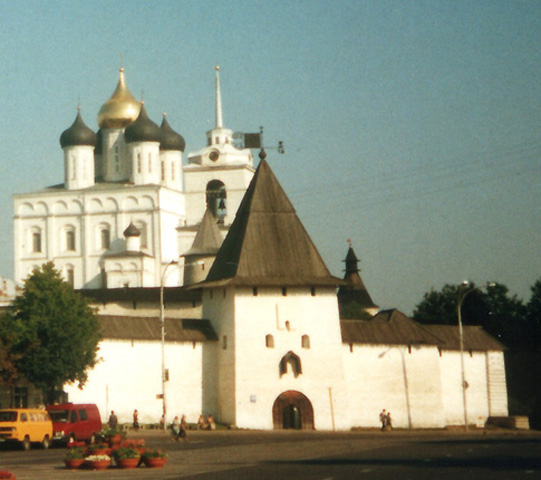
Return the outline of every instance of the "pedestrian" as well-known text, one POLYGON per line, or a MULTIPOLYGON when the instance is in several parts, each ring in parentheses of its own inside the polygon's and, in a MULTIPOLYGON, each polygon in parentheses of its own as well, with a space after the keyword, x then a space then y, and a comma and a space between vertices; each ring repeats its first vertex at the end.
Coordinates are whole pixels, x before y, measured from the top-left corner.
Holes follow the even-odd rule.
POLYGON ((210 430, 214 430, 216 429, 216 425, 212 415, 209 415, 207 418, 207 429, 210 430))
POLYGON ((118 425, 118 419, 114 411, 112 410, 108 420, 108 424, 109 428, 114 429, 116 429, 118 425))
POLYGON ((385 429, 386 430, 392 430, 392 425, 391 414, 389 411, 386 416, 385 429))
POLYGON ((203 415, 200 415, 197 424, 197 428, 200 430, 205 430, 207 429, 207 425, 204 419, 203 415))
POLYGON ((139 430, 138 414, 138 410, 136 408, 133 413, 133 426, 136 432, 137 431, 139 430))
POLYGON ((185 414, 184 416, 183 414, 180 421, 180 425, 179 438, 183 439, 187 444, 188 442, 187 434, 188 426, 185 414))
POLYGON ((382 432, 385 428, 387 421, 387 416, 386 409, 383 409, 379 416, 380 421, 381 425, 381 430, 382 432))
POLYGON ((178 440, 180 433, 180 421, 178 416, 175 416, 171 425, 171 430, 172 440, 174 440, 178 441, 178 440))

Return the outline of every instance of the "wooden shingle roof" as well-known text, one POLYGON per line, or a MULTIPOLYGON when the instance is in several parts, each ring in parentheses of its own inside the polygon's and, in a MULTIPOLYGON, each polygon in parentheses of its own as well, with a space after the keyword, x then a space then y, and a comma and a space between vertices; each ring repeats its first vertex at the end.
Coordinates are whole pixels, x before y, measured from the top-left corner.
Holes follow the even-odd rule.
POLYGON ((218 252, 222 242, 222 238, 221 233, 215 218, 211 211, 207 208, 198 229, 192 245, 189 251, 182 255, 183 257, 194 255, 214 255, 218 252))
MULTIPOLYGON (((161 320, 157 317, 116 316, 112 315, 99 315, 100 327, 100 332, 103 339, 151 341, 161 341, 161 320)), ((165 328, 166 334, 165 338, 167 342, 201 342, 209 340, 216 340, 217 336, 208 320, 190 319, 165 318, 165 328)))
MULTIPOLYGON (((493 337, 480 326, 463 326, 463 333, 464 349, 474 351, 486 351, 493 350, 497 351, 504 350, 505 346, 495 338, 493 337)), ((453 350, 460 350, 458 326, 442 325, 423 325, 427 330, 443 340, 443 344, 441 348, 453 350)))
POLYGON ((320 255, 297 215, 294 208, 267 163, 263 158, 260 163, 242 201, 231 228, 220 249, 206 280, 199 285, 205 287, 229 284, 235 285, 286 286, 322 285, 333 286, 342 284, 342 280, 331 275, 320 255))
MULTIPOLYGON (((129 288, 80 289, 76 291, 91 301, 103 303, 134 301, 141 302, 153 302, 158 304, 160 297, 160 287, 143 287, 129 288)), ((196 290, 189 290, 183 287, 164 287, 164 300, 166 303, 183 302, 201 302, 201 292, 196 290)))
POLYGON ((398 310, 397 309, 381 311, 369 320, 341 320, 342 338, 343 342, 348 343, 410 345, 415 344, 438 345, 441 341, 422 326, 398 310))
MULTIPOLYGON (((460 350, 458 326, 442 325, 423 325, 419 324, 396 309, 380 311, 370 320, 341 320, 342 342, 347 343, 378 345, 432 345, 442 349, 453 350, 460 350)), ((464 349, 475 351, 502 351, 505 347, 479 326, 465 326, 463 330, 464 349)))

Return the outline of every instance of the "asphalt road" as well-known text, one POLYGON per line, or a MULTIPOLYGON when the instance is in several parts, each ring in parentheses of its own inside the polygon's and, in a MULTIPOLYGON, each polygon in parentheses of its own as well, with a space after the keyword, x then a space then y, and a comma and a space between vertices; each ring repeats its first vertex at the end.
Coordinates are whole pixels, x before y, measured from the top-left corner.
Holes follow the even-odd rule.
POLYGON ((150 469, 142 466, 136 470, 123 470, 111 468, 106 471, 68 470, 63 466, 64 449, 54 448, 46 451, 37 449, 27 452, 1 447, 0 452, 0 469, 12 470, 18 480, 79 479, 93 478, 108 479, 180 479, 215 480, 238 479, 254 480, 299 479, 307 480, 380 479, 494 480, 533 479, 541 478, 541 432, 450 432, 446 431, 426 432, 347 432, 341 433, 319 432, 254 432, 240 431, 194 432, 190 434, 188 443, 173 442, 167 434, 154 431, 148 432, 130 433, 129 438, 145 438, 147 445, 168 451, 168 462, 163 469, 150 469))

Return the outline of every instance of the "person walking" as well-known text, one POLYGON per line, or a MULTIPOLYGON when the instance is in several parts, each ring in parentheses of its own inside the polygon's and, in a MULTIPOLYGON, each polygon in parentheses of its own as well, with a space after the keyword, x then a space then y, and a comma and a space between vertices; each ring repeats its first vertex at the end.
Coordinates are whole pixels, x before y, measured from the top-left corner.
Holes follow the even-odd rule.
POLYGON ((139 430, 138 414, 138 410, 136 408, 133 413, 133 426, 136 432, 137 431, 139 430))
POLYGON ((108 424, 109 428, 114 429, 116 429, 118 425, 118 419, 114 411, 115 410, 112 410, 108 420, 108 424))
POLYGON ((380 421, 381 425, 381 431, 384 431, 385 428, 387 423, 387 414, 386 409, 383 409, 379 416, 380 421))

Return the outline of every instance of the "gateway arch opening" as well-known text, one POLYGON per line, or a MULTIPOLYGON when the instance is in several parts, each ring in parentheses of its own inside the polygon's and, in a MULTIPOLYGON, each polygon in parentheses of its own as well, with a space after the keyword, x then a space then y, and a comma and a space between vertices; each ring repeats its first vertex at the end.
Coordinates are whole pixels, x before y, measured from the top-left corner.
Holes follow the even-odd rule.
POLYGON ((273 419, 274 429, 302 429, 309 430, 314 429, 313 408, 309 399, 302 393, 295 391, 286 391, 277 397, 273 405, 273 419))

